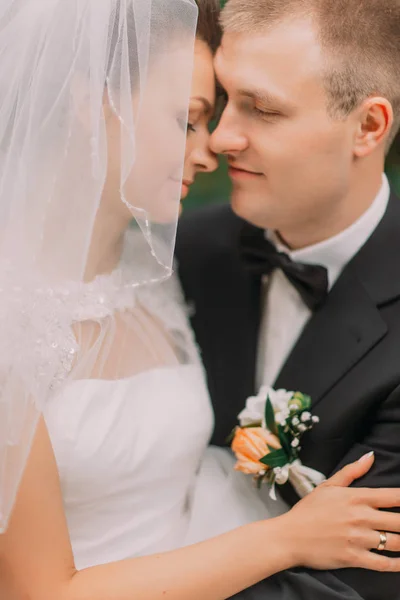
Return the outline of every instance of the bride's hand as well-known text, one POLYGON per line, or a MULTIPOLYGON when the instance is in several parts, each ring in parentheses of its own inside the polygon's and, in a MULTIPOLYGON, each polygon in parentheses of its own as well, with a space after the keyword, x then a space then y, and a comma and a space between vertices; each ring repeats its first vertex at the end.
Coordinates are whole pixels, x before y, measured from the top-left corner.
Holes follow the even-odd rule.
POLYGON ((315 569, 335 569, 351 567, 382 571, 400 571, 400 558, 389 558, 379 553, 372 553, 370 549, 377 549, 380 541, 380 531, 397 533, 387 533, 386 552, 400 552, 400 514, 378 510, 384 508, 388 509, 400 506, 400 489, 382 489, 348 488, 351 483, 368 472, 375 458, 372 454, 363 456, 358 462, 348 465, 304 498, 281 518, 286 519, 286 526, 293 536, 295 557, 294 562, 299 566, 305 566, 315 569))

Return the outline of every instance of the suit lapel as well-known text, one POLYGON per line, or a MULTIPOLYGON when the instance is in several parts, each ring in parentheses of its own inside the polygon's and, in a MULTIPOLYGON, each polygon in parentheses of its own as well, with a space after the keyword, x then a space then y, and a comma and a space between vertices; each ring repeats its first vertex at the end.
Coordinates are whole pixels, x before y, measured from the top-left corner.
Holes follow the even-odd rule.
POLYGON ((309 321, 282 369, 275 383, 275 387, 298 390, 308 394, 312 397, 314 405, 321 401, 329 391, 387 332, 387 327, 380 315, 379 306, 400 296, 400 281, 398 263, 400 255, 400 200, 392 194, 386 212, 377 228, 363 247, 347 266, 331 291, 325 304, 309 321))
POLYGON ((310 395, 315 406, 346 373, 354 365, 386 334, 387 329, 376 307, 361 284, 348 270, 342 276, 329 294, 327 302, 321 310, 315 313, 306 326, 295 347, 282 369, 275 383, 275 387, 302 391, 310 395))

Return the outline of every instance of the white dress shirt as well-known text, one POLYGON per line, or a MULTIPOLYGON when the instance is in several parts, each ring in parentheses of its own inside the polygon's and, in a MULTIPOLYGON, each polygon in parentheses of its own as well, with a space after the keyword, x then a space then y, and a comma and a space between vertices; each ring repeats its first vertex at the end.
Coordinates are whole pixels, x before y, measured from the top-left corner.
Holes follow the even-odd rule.
MULTIPOLYGON (((265 297, 263 315, 260 332, 257 367, 257 380, 258 388, 262 385, 273 385, 279 373, 312 313, 304 303, 296 289, 292 286, 281 270, 277 269, 264 280, 265 297)), ((363 215, 349 227, 335 236, 314 245, 297 250, 291 251, 279 241, 269 231, 265 234, 274 242, 278 250, 285 252, 294 261, 325 266, 328 272, 329 290, 333 286, 343 269, 364 244, 376 228, 386 210, 390 194, 389 182, 384 174, 382 186, 374 201, 363 215)))

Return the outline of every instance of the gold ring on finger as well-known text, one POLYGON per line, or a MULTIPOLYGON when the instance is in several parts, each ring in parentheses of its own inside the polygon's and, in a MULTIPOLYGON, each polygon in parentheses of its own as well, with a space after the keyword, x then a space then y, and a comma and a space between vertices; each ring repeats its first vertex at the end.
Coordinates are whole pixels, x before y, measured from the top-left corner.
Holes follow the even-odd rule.
POLYGON ((384 551, 386 547, 387 543, 387 533, 383 531, 380 531, 379 533, 380 539, 377 548, 378 551, 384 551))

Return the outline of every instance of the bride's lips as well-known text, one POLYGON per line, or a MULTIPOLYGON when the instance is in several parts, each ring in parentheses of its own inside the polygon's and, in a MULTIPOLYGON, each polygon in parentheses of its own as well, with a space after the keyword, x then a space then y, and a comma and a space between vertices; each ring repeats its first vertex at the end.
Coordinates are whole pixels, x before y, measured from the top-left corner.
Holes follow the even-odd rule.
POLYGON ((187 195, 189 191, 190 186, 194 183, 193 182, 192 180, 183 180, 182 184, 182 188, 181 197, 183 200, 187 195))
POLYGON ((243 180, 253 179, 258 178, 263 176, 263 173, 254 172, 237 166, 229 165, 229 170, 228 168, 229 175, 232 179, 243 180))

